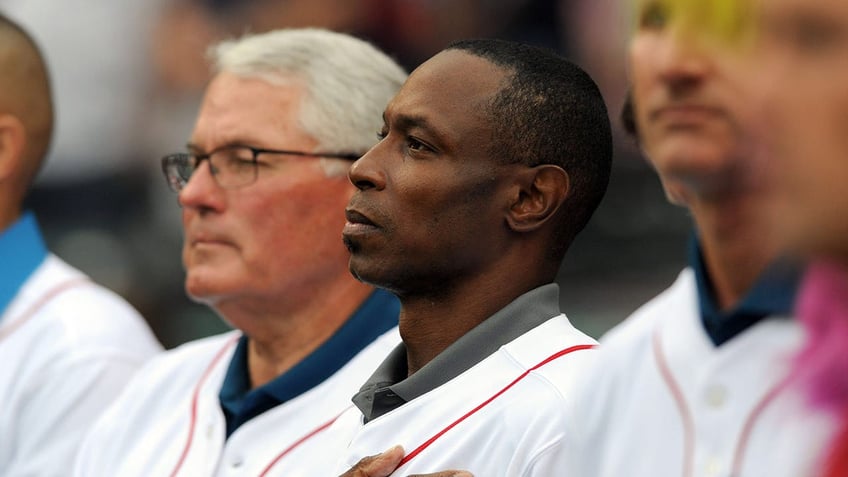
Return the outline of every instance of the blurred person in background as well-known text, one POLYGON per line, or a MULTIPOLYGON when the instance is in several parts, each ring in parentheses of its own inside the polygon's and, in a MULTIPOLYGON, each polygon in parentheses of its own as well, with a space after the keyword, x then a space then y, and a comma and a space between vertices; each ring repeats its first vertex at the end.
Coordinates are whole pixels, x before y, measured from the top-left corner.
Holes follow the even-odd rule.
POLYGON ((629 87, 626 63, 628 41, 632 32, 632 9, 629 2, 618 0, 559 0, 559 16, 566 52, 597 81, 610 111, 614 112, 613 131, 615 154, 609 189, 593 220, 574 245, 571 258, 560 273, 557 281, 571 285, 563 288, 563 303, 567 303, 578 326, 592 336, 600 336, 674 280, 686 263, 686 244, 692 228, 688 215, 680 213, 680 209, 667 201, 655 172, 618 119, 629 87))
POLYGON ((575 397, 575 425, 584 431, 573 436, 574 475, 615 476, 697 475, 782 476, 808 475, 818 465, 819 451, 833 429, 826 415, 807 413, 798 390, 789 386, 792 362, 801 345, 804 333, 792 316, 793 299, 802 265, 784 257, 765 210, 779 191, 766 172, 770 159, 756 132, 762 119, 754 101, 743 101, 761 87, 754 67, 753 1, 636 0, 636 26, 628 55, 633 99, 625 113, 626 123, 637 133, 640 146, 658 174, 669 200, 688 209, 695 224, 688 266, 673 285, 601 338, 600 358, 575 397))
POLYGON ((821 472, 813 475, 840 477, 848 475, 848 195, 843 191, 848 178, 848 16, 848 3, 842 0, 761 0, 763 48, 759 65, 766 112, 766 135, 775 157, 775 165, 770 169, 781 193, 769 211, 776 224, 772 234, 784 240, 788 248, 814 260, 804 277, 796 311, 807 330, 807 341, 795 367, 800 382, 807 390, 812 412, 823 410, 839 420, 840 429, 827 451, 821 472))
POLYGON ((383 108, 407 76, 395 62, 369 44, 350 36, 317 29, 273 31, 222 43, 211 50, 215 73, 208 87, 186 153, 169 155, 162 160, 167 180, 178 193, 184 228, 183 262, 186 269, 185 291, 194 299, 211 307, 234 331, 189 343, 170 351, 141 371, 118 403, 110 409, 87 438, 75 467, 76 476, 213 475, 233 471, 250 475, 286 473, 317 441, 316 437, 350 404, 349 398, 399 339, 396 328, 399 305, 395 297, 354 280, 347 268, 348 254, 341 240, 345 205, 355 189, 346 176, 351 163, 376 142, 383 108))
POLYGON ((0 364, 0 474, 11 475, 65 476, 83 436, 107 405, 112 402, 137 368, 162 349, 140 315, 119 296, 96 283, 49 251, 44 242, 34 214, 23 207, 24 197, 44 162, 50 143, 54 114, 47 67, 33 39, 15 23, 0 14, 0 364))
POLYGON ((70 262, 125 296, 148 316, 147 305, 156 299, 155 280, 145 280, 151 272, 150 256, 156 256, 148 247, 155 239, 155 229, 147 226, 150 214, 150 190, 156 171, 155 165, 149 162, 144 138, 152 76, 149 59, 149 38, 164 0, 129 2, 96 0, 83 3, 46 0, 0 0, 0 10, 25 27, 41 45, 53 79, 57 105, 55 140, 45 165, 27 199, 27 204, 43 220, 46 243, 70 262))

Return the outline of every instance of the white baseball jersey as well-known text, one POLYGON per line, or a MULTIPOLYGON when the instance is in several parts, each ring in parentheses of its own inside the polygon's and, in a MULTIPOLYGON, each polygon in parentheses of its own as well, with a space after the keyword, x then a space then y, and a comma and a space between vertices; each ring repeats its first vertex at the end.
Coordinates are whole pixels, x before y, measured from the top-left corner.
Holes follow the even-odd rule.
POLYGON ((832 430, 827 417, 808 410, 799 391, 787 380, 792 358, 804 339, 799 325, 788 317, 767 317, 718 347, 708 338, 701 321, 694 273, 686 268, 673 285, 603 337, 593 372, 585 374, 573 403, 574 424, 581 429, 568 449, 573 455, 566 475, 601 477, 709 477, 798 477, 814 475, 822 447, 832 430))
POLYGON ((141 316, 119 296, 89 280, 86 276, 50 253, 21 286, 0 317, 0 476, 67 476, 82 437, 106 407, 114 400, 136 369, 162 349, 141 316))
POLYGON ((85 440, 73 473, 78 477, 223 476, 321 475, 288 472, 301 459, 321 455, 324 460, 330 458, 314 448, 325 430, 350 404, 350 396, 400 340, 396 326, 375 340, 334 374, 308 391, 251 419, 239 427, 225 441, 226 423, 220 403, 219 394, 240 333, 236 331, 188 343, 166 353, 141 370, 115 405, 110 408, 85 440))
POLYGON ((338 419, 327 434, 334 440, 326 445, 325 456, 340 453, 341 457, 332 472, 316 471, 310 475, 338 475, 347 470, 363 457, 379 453, 396 444, 402 445, 407 453, 406 460, 393 475, 404 475, 433 472, 450 468, 465 469, 480 477, 513 476, 556 476, 562 467, 564 435, 575 430, 563 411, 571 405, 570 394, 575 375, 587 366, 595 352, 591 350, 595 341, 572 326, 564 314, 548 320, 503 346, 480 362, 446 383, 364 424, 360 410, 354 406, 338 419))

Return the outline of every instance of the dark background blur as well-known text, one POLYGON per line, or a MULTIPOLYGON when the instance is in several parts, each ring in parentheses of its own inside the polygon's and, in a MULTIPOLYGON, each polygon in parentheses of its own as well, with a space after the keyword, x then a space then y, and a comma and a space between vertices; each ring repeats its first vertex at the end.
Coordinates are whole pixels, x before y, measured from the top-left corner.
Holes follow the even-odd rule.
POLYGON ((26 27, 41 45, 50 66, 58 115, 51 156, 30 199, 51 247, 56 253, 128 299, 145 316, 166 348, 227 329, 207 307, 192 303, 184 295, 179 211, 175 195, 168 190, 159 170, 159 156, 182 149, 190 133, 208 74, 204 56, 206 46, 220 39, 283 27, 319 26, 350 33, 372 41, 410 70, 455 39, 492 36, 550 47, 584 67, 595 78, 604 93, 615 128, 616 156, 608 194, 590 224, 573 245, 559 274, 563 309, 576 325, 596 337, 669 284, 685 262, 685 243, 691 227, 683 209, 667 204, 656 176, 621 130, 618 117, 626 87, 626 45, 630 24, 623 0, 62 0, 0 0, 0 10, 26 27))

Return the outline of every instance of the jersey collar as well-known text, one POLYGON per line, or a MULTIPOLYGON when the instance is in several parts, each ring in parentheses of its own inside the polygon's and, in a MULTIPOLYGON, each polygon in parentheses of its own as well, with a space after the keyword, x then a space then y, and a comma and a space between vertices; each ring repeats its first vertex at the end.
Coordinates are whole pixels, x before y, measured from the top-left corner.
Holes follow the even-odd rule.
POLYGON ((268 383, 255 389, 250 389, 247 355, 248 338, 244 336, 240 338, 232 358, 219 395, 220 402, 227 421, 227 436, 231 435, 239 426, 256 416, 304 393, 326 380, 378 337, 396 325, 400 306, 398 300, 388 292, 376 290, 344 324, 322 345, 286 372, 268 383))
POLYGON ((390 411, 446 383, 497 351, 501 347, 560 313, 559 302, 559 288, 557 284, 551 283, 527 292, 471 330, 411 376, 407 376, 408 370, 405 344, 398 345, 353 398, 353 402, 362 412, 366 422, 390 411))
POLYGON ((0 232, 0 260, 3 270, 0 274, 0 317, 17 293, 19 289, 44 260, 48 253, 34 215, 30 212, 25 212, 20 218, 4 231, 0 232))
POLYGON ((689 265, 693 269, 696 280, 701 319, 707 333, 714 344, 718 346, 736 336, 767 316, 791 316, 802 267, 793 261, 786 259, 778 259, 767 267, 737 305, 729 310, 721 310, 715 299, 711 281, 703 261, 702 252, 697 237, 693 236, 689 246, 689 265))

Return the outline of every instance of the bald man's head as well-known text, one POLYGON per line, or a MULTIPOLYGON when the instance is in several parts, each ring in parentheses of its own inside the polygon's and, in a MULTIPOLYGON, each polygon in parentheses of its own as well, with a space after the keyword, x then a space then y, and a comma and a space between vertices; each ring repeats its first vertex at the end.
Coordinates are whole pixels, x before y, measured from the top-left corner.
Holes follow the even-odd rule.
POLYGON ((49 146, 53 125, 53 110, 47 69, 40 51, 30 36, 17 25, 0 14, 0 118, 6 117, 6 124, 16 123, 23 126, 22 142, 21 147, 16 150, 17 163, 15 167, 4 169, 10 172, 8 179, 3 181, 0 186, 7 189, 12 185, 16 191, 12 196, 21 200, 40 168, 49 146))

